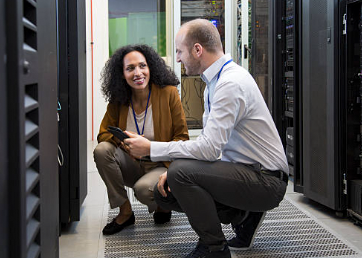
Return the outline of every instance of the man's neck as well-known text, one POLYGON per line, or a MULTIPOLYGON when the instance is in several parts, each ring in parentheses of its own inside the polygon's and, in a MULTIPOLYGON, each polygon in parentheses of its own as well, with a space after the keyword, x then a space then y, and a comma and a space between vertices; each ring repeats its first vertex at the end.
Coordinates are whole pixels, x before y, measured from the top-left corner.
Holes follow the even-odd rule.
POLYGON ((213 53, 208 53, 206 52, 204 57, 201 63, 202 69, 201 74, 215 62, 223 56, 224 56, 224 53, 220 51, 221 52, 213 53))

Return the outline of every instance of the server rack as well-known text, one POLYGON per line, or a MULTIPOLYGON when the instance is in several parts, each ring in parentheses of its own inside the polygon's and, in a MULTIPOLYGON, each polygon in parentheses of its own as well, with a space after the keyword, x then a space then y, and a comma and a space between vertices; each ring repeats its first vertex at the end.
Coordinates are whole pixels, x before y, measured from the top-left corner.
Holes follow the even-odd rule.
POLYGON ((346 210, 346 200, 344 180, 343 163, 341 156, 341 147, 343 132, 340 122, 342 118, 340 97, 342 93, 340 82, 340 51, 341 41, 339 0, 328 1, 330 0, 313 1, 283 0, 274 2, 274 8, 282 11, 274 11, 274 42, 276 53, 274 59, 277 63, 273 72, 274 94, 274 104, 273 115, 284 144, 291 174, 294 181, 294 191, 303 193, 307 197, 316 201, 339 212, 346 210), (282 25, 278 25, 280 19, 282 25))
POLYGON ((272 114, 283 143, 285 150, 289 167, 289 173, 294 182, 294 188, 298 191, 302 191, 302 187, 301 158, 300 152, 301 144, 299 135, 300 131, 300 103, 299 99, 300 91, 298 76, 299 58, 298 60, 299 50, 299 36, 296 29, 299 23, 299 8, 297 0, 270 1, 270 33, 271 37, 270 58, 271 59, 269 71, 271 75, 273 88, 272 93, 272 114))
MULTIPOLYGON (((9 238, 8 234, 9 228, 9 220, 8 189, 8 159, 7 148, 8 144, 7 139, 7 126, 0 126, 0 140, 2 143, 0 146, 0 190, 0 207, 2 208, 2 212, 0 214, 0 239, 3 241, 0 241, 0 250, 2 250, 2 255, 5 257, 9 257, 9 238)), ((6 94, 7 96, 6 81, 6 64, 5 60, 6 54, 6 47, 5 18, 5 1, 0 2, 0 92, 3 92, 0 96, 0 117, 1 121, 7 121, 7 101, 6 94)))
POLYGON ((341 125, 342 113, 340 102, 341 90, 340 80, 341 76, 340 71, 340 42, 341 38, 339 0, 324 0, 318 1, 306 0, 301 2, 301 17, 303 26, 301 26, 301 56, 300 78, 302 105, 302 131, 300 135, 302 139, 303 192, 305 196, 337 211, 342 211, 346 209, 346 195, 342 192, 346 185, 343 185, 344 174, 342 165, 340 144, 343 136, 341 125))
POLYGON ((362 145, 361 143, 362 137, 362 56, 362 0, 351 0, 346 2, 345 8, 342 13, 343 15, 343 49, 345 53, 344 58, 344 64, 342 67, 344 70, 344 77, 342 84, 345 90, 343 98, 345 109, 343 123, 345 127, 345 143, 343 147, 345 160, 344 162, 345 172, 345 178, 348 186, 345 192, 348 196, 348 215, 358 223, 362 224, 362 145))
POLYGON ((61 109, 59 112, 59 145, 64 157, 63 163, 60 167, 59 181, 60 199, 60 222, 65 225, 71 222, 80 220, 80 208, 87 194, 87 141, 86 137, 87 133, 86 122, 86 87, 85 20, 85 2, 80 0, 58 0, 58 61, 59 71, 58 75, 59 89, 58 87, 59 96, 58 96, 61 109))
POLYGON ((296 152, 294 145, 294 110, 295 106, 294 99, 294 89, 295 81, 294 77, 295 73, 294 69, 295 45, 295 35, 294 31, 295 19, 295 0, 286 0, 284 5, 285 9, 284 23, 283 30, 285 35, 283 44, 284 48, 282 53, 283 59, 283 69, 284 73, 283 75, 284 97, 284 103, 283 107, 285 119, 285 139, 286 153, 290 171, 290 175, 294 176, 294 172, 295 162, 297 158, 295 154, 296 152))
POLYGON ((361 224, 362 219, 362 75, 362 0, 323 0, 319 1, 305 0, 280 0, 272 3, 271 33, 273 68, 273 116, 284 144, 294 182, 294 190, 303 194, 307 197, 332 209, 340 216, 347 214, 361 224))
POLYGON ((273 108, 273 113, 278 129, 283 140, 290 169, 294 182, 294 190, 305 194, 305 196, 337 211, 342 211, 346 209, 346 197, 343 193, 343 174, 341 169, 340 148, 342 132, 339 122, 341 118, 340 95, 340 57, 339 4, 338 0, 305 1, 291 0, 285 0, 274 3, 274 9, 279 8, 282 13, 274 12, 274 43, 276 51, 275 56, 281 55, 281 59, 274 58, 278 64, 273 72, 274 94, 274 103, 279 103, 273 108), (280 19, 282 25, 277 25, 280 19))
POLYGON ((55 1, 49 0, 15 0, 6 2, 5 9, 0 8, 3 14, 0 19, 5 22, 0 25, 1 40, 0 51, 3 57, 5 45, 6 58, 1 60, 4 64, 0 65, 2 87, 6 77, 6 89, 2 94, 1 110, 0 114, 2 121, 1 137, 5 138, 0 147, 1 157, 7 157, 6 161, 1 160, 1 181, 6 186, 0 188, 2 202, 6 199, 3 209, 7 215, 5 231, 1 231, 1 240, 8 244, 5 249, 1 248, 1 257, 33 258, 38 257, 58 257, 58 237, 59 233, 58 220, 58 181, 57 158, 56 89, 56 24, 55 1), (6 74, 3 78, 5 69, 6 74))

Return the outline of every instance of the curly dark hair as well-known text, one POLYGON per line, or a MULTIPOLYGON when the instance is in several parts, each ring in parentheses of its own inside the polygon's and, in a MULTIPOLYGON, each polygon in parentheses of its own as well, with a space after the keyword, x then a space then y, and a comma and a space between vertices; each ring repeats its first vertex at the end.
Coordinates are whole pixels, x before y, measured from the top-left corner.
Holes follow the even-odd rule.
POLYGON ((180 83, 177 77, 170 67, 167 66, 165 62, 152 47, 142 44, 135 45, 129 45, 122 47, 115 51, 115 52, 106 63, 102 71, 101 76, 102 84, 101 89, 105 99, 111 103, 119 103, 122 105, 129 105, 132 93, 131 88, 123 77, 123 58, 129 53, 133 51, 137 51, 141 53, 145 56, 150 72, 150 79, 149 84, 154 84, 162 88, 168 85, 176 86, 180 83))

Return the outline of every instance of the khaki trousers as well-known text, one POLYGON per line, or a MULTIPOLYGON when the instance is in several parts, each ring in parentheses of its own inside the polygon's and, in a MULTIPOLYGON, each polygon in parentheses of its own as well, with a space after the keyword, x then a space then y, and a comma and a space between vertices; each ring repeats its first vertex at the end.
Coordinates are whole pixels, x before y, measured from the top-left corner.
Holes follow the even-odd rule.
POLYGON ((135 196, 140 202, 148 206, 149 212, 153 212, 156 209, 157 205, 154 200, 153 190, 156 183, 158 182, 159 176, 167 170, 163 163, 148 162, 142 161, 136 161, 129 156, 126 152, 119 148, 108 142, 101 142, 96 147, 93 153, 95 162, 99 173, 107 188, 109 202, 112 209, 121 206, 128 198, 125 186, 132 188, 134 190, 135 196))

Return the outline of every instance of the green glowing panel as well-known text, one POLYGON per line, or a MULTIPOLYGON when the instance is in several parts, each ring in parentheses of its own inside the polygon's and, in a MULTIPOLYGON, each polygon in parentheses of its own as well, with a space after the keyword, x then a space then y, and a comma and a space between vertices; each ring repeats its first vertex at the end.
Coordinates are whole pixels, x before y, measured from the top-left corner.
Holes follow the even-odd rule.
POLYGON ((117 49, 128 44, 146 44, 152 47, 162 56, 166 56, 166 29, 165 12, 143 12, 141 13, 129 13, 127 18, 119 18, 109 19, 109 52, 111 56, 116 49, 117 49))

